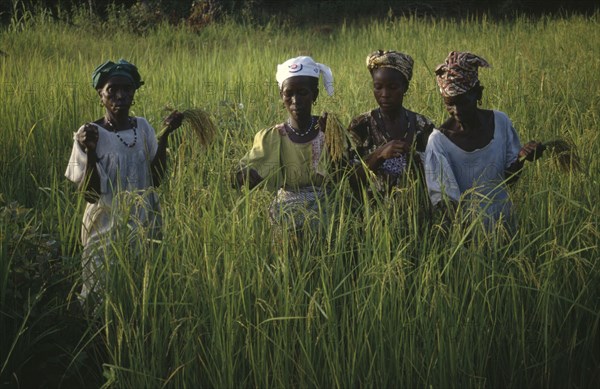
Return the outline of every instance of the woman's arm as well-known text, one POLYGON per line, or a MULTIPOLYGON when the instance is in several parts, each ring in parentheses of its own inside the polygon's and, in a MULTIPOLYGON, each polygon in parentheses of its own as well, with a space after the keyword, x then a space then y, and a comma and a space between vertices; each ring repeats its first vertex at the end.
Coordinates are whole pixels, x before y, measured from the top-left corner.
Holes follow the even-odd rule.
POLYGON ((242 187, 247 183, 250 190, 255 187, 263 181, 263 179, 256 170, 248 167, 246 167, 236 172, 234 177, 235 183, 238 189, 242 187))
POLYGON ((534 161, 542 156, 543 151, 543 147, 541 143, 533 141, 530 141, 521 148, 518 154, 518 158, 505 170, 505 176, 507 180, 507 183, 511 184, 516 182, 519 179, 525 160, 534 161))
POLYGON ((241 158, 233 174, 233 184, 239 188, 247 185, 250 190, 263 182, 264 187, 270 190, 277 190, 283 183, 283 175, 284 168, 281 161, 281 146, 282 138, 286 136, 283 125, 277 125, 267 129, 261 130, 255 135, 251 149, 241 158))
POLYGON ((79 190, 83 192, 85 200, 89 203, 96 203, 99 199, 101 191, 100 176, 96 165, 98 160, 96 152, 96 148, 99 136, 97 127, 89 123, 84 125, 83 131, 78 132, 76 139, 80 146, 87 155, 84 178, 80 181, 79 190))
POLYGON ((410 143, 403 140, 391 140, 363 158, 364 164, 360 163, 356 163, 352 166, 350 174, 351 174, 351 183, 354 188, 358 188, 367 181, 367 173, 365 170, 365 165, 370 170, 374 172, 388 159, 399 157, 403 154, 410 152, 410 143))
POLYGON ((154 187, 158 187, 161 183, 165 173, 167 165, 167 156, 166 158, 168 143, 168 138, 171 133, 181 126, 183 119, 183 113, 174 110, 164 121, 165 129, 160 135, 159 133, 157 151, 151 163, 151 169, 154 187))

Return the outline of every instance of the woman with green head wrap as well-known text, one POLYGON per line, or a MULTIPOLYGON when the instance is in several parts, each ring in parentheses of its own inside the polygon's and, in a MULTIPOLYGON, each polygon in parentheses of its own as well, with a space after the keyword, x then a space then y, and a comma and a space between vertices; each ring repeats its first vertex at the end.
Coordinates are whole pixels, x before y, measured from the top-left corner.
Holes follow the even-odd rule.
POLYGON ((176 111, 165 119, 166 130, 157 138, 153 128, 144 117, 130 116, 130 109, 134 102, 135 93, 143 82, 136 66, 122 59, 117 62, 107 61, 96 68, 92 75, 92 86, 96 89, 105 114, 96 121, 82 125, 75 133, 71 156, 65 174, 68 179, 78 184, 87 203, 84 215, 81 236, 84 247, 83 258, 83 284, 80 299, 83 303, 90 293, 101 291, 110 261, 108 257, 110 247, 120 231, 128 231, 127 240, 138 234, 155 239, 159 235, 161 226, 160 209, 157 194, 153 189, 159 185, 163 177, 166 165, 166 152, 168 136, 181 125, 183 115, 176 111))

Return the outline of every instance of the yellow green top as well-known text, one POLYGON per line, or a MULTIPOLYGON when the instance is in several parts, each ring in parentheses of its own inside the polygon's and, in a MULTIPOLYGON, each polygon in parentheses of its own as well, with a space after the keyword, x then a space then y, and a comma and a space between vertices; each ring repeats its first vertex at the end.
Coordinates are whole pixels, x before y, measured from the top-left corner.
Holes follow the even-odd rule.
POLYGON ((322 131, 312 140, 305 143, 298 143, 292 142, 287 134, 284 124, 279 124, 259 132, 255 136, 252 148, 240 161, 241 167, 254 168, 265 181, 267 188, 273 190, 280 188, 288 190, 296 190, 304 187, 317 186, 322 186, 327 179, 330 168, 330 161, 325 145, 325 135, 322 131))

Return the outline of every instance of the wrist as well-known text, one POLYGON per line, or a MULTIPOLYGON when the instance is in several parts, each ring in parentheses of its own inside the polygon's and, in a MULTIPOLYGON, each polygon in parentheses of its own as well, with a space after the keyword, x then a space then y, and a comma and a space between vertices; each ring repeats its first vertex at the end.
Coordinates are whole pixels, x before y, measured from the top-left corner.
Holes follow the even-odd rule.
POLYGON ((382 153, 378 151, 375 151, 367 157, 366 162, 370 169, 372 170, 376 170, 385 160, 382 153))
POLYGON ((526 156, 522 157, 520 157, 514 162, 514 166, 518 169, 522 168, 524 165, 526 160, 526 156))
POLYGON ((158 137, 158 142, 159 146, 166 146, 168 143, 168 139, 169 133, 170 132, 166 131, 158 137))
POLYGON ((378 152, 373 160, 373 168, 376 169, 380 167, 386 160, 387 159, 384 155, 383 153, 379 152, 379 154, 378 152))

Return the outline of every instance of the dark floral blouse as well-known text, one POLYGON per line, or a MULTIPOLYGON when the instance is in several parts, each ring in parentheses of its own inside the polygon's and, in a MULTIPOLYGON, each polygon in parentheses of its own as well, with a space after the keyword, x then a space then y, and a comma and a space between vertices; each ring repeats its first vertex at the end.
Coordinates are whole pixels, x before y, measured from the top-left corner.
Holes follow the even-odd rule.
MULTIPOLYGON (((374 172, 377 178, 377 183, 380 190, 400 185, 400 181, 407 168, 411 166, 422 171, 422 156, 425 151, 427 140, 434 128, 434 124, 425 116, 405 109, 408 120, 408 133, 412 135, 413 143, 412 152, 387 160, 374 172)), ((348 129, 353 141, 353 147, 349 150, 350 164, 360 164, 362 159, 393 139, 385 129, 379 108, 362 114, 354 118, 351 122, 348 129)))

